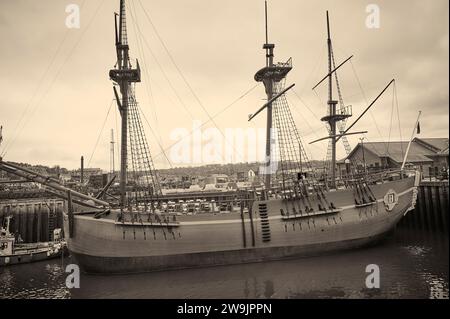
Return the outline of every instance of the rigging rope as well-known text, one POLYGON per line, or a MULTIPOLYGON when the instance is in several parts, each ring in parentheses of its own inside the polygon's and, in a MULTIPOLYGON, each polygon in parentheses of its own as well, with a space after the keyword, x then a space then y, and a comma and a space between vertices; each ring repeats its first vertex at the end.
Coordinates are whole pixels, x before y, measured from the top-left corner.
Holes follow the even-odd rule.
POLYGON ((142 44, 145 40, 140 29, 136 12, 135 6, 130 3, 131 9, 129 10, 131 15, 135 32, 136 38, 138 45, 138 50, 142 58, 144 65, 144 73, 146 74, 148 87, 146 87, 147 94, 150 102, 153 101, 154 108, 155 124, 158 137, 156 136, 155 132, 149 122, 142 109, 138 106, 140 111, 152 133, 159 147, 171 168, 173 168, 172 163, 165 152, 162 146, 162 138, 158 128, 158 119, 156 109, 156 103, 155 103, 150 85, 150 81, 151 81, 147 66, 144 49, 142 44))
POLYGON ((190 91, 193 96, 204 112, 207 116, 209 120, 216 128, 220 133, 224 139, 225 143, 229 144, 240 157, 243 158, 242 154, 235 148, 234 143, 230 143, 225 135, 214 120, 214 119, 203 104, 198 96, 195 92, 183 73, 175 61, 172 55, 165 44, 163 40, 152 21, 147 11, 140 0, 138 1, 144 13, 163 47, 172 63, 179 74, 181 78, 190 91))
MULTIPOLYGON (((161 143, 157 141, 159 147, 162 153, 166 159, 169 164, 171 168, 173 168, 173 164, 172 163, 168 157, 161 143)), ((153 135, 155 136, 155 135, 154 131, 150 125, 150 124, 145 115, 143 111, 142 113, 141 107, 140 109, 142 114, 145 120, 153 135)))
MULTIPOLYGON (((328 133, 327 125, 320 120, 320 119, 312 110, 300 96, 296 91, 294 87, 292 90, 294 94, 298 99, 307 109, 316 119, 320 124, 321 122, 321 128, 324 128, 327 132, 328 133)), ((301 115, 304 120, 304 121, 308 126, 310 128, 311 132, 305 134, 308 134, 312 132, 318 138, 320 137, 317 133, 317 129, 312 128, 310 124, 307 120, 303 118, 300 111, 295 108, 300 115, 301 115)), ((319 149, 319 147, 315 144, 311 144, 311 146, 316 148, 319 149)), ((310 153, 309 158, 313 158, 311 151, 310 153)), ((296 106, 295 103, 294 106, 296 106)))
MULTIPOLYGON (((37 81, 38 85, 33 93, 19 119, 10 135, 14 139, 8 139, 6 144, 4 145, 4 149, 1 155, 6 155, 6 150, 11 141, 16 139, 15 135, 17 131, 33 101, 36 97, 48 73, 56 60, 56 59, 62 48, 64 43, 69 35, 70 29, 67 29, 64 35, 62 40, 57 47, 56 51, 55 51, 50 60, 45 71, 38 82, 37 81)), ((86 0, 83 1, 80 6, 81 10, 84 5, 86 0)), ((20 134, 20 130, 19 132, 16 134, 20 134)))
MULTIPOLYGON (((284 190, 293 187, 298 179, 297 173, 304 173, 303 166, 305 165, 315 177, 315 171, 307 156, 299 133, 296 125, 293 119, 285 93, 283 95, 273 102, 274 119, 278 137, 279 155, 280 156, 282 181, 284 190)), ((282 81, 275 83, 275 94, 283 90, 285 83, 285 78, 282 81)))
MULTIPOLYGON (((319 136, 316 131, 318 130, 313 129, 308 121, 303 117, 302 113, 298 109, 295 103, 294 104, 294 108, 297 112, 302 118, 303 122, 306 123, 310 130, 310 133, 313 133, 318 139, 319 137, 319 136)), ((299 99, 301 103, 303 103, 308 110, 320 121, 317 117, 303 101, 297 94, 296 92, 292 89, 297 98, 299 99)))
MULTIPOLYGON (((381 143, 383 143, 387 154, 389 154, 389 145, 391 133, 391 129, 390 128, 389 135, 389 141, 387 142, 383 139, 382 135, 375 119, 372 112, 369 109, 369 112, 375 125, 379 135, 381 139, 381 143)), ((366 95, 364 89, 363 89, 355 68, 351 60, 350 59, 350 63, 352 67, 353 72, 366 104, 368 104, 367 96, 366 95)), ((393 100, 396 99, 396 83, 394 80, 393 87, 393 100)), ((399 126, 400 128, 400 120, 398 112, 398 104, 397 106, 397 112, 398 116, 399 126)), ((361 163, 363 163, 364 162, 362 156, 358 158, 361 163)), ((392 116, 393 110, 392 108, 391 117, 391 124, 393 119, 392 116)), ((368 139, 364 133, 364 138, 370 143, 368 139)), ((400 142, 402 153, 403 155, 403 146, 400 142)), ((400 135, 401 137, 401 132, 400 135)))
MULTIPOLYGON (((358 76, 356 72, 356 70, 351 60, 350 59, 350 63, 352 67, 352 69, 354 74, 360 89, 366 104, 368 105, 369 103, 366 95, 358 76)), ((386 148, 386 143, 383 139, 381 132, 374 116, 370 109, 369 112, 371 116, 379 135, 382 141, 385 145, 386 148)), ((395 85, 395 82, 394 83, 395 85)))
MULTIPOLYGON (((44 99, 47 95, 61 73, 63 68, 70 58, 81 41, 97 15, 105 0, 102 0, 100 4, 97 7, 93 15, 85 28, 65 59, 55 75, 55 76, 37 104, 36 103, 33 109, 32 108, 31 114, 19 130, 18 135, 17 133, 11 142, 13 144, 20 134, 22 130, 27 124, 36 111, 39 107, 44 99)), ((2 157, 6 156, 8 150, 5 146, 4 152, 2 153, 2 157)))
POLYGON ((117 153, 117 162, 120 167, 120 155, 121 143, 122 142, 119 138, 119 133, 118 135, 119 130, 118 129, 117 118, 117 114, 119 111, 117 107, 115 109, 115 132, 116 138, 117 150, 116 155, 117 153))
POLYGON ((11 134, 12 139, 8 139, 6 144, 4 145, 4 149, 1 155, 5 155, 9 144, 16 139, 15 135, 17 131, 31 105, 33 101, 37 95, 48 73, 56 59, 56 58, 60 51, 69 33, 69 28, 65 33, 65 34, 62 40, 59 44, 50 61, 44 73, 38 82, 38 84, 35 90, 27 104, 18 121, 11 134))
POLYGON ((318 71, 321 67, 323 65, 324 57, 327 53, 327 45, 325 42, 322 46, 321 54, 317 56, 317 60, 313 68, 305 80, 305 83, 301 89, 300 92, 303 96, 304 91, 308 88, 310 82, 309 81, 310 78, 312 78, 312 75, 318 71))
MULTIPOLYGON (((398 99, 396 85, 395 81, 394 84, 394 92, 396 104, 397 112, 398 123, 400 138, 401 141, 403 141, 402 134, 400 118, 400 114, 399 110, 398 99)), ((404 154, 403 143, 399 144, 401 145, 402 158, 404 158, 404 154)))
POLYGON ((90 168, 90 164, 93 157, 97 148, 97 147, 103 131, 108 118, 114 101, 116 100, 112 99, 110 105, 109 105, 107 113, 102 125, 92 152, 89 159, 87 166, 89 168, 90 168))
POLYGON ((143 47, 143 42, 141 34, 137 31, 139 27, 139 24, 134 4, 131 1, 129 4, 130 8, 130 12, 133 24, 134 32, 138 46, 138 51, 142 61, 143 61, 143 68, 142 68, 147 79, 145 85, 147 96, 150 104, 153 105, 153 110, 154 122, 159 140, 160 143, 162 143, 162 139, 159 128, 158 121, 159 123, 156 108, 157 104, 155 102, 151 86, 151 80, 149 72, 147 65, 145 54, 143 47))
POLYGON ((194 119, 193 114, 192 114, 178 92, 175 88, 173 84, 164 70, 164 69, 160 63, 152 49, 147 40, 144 36, 139 26, 137 26, 138 32, 141 36, 141 38, 146 46, 161 72, 163 76, 169 85, 169 86, 175 95, 178 101, 182 106, 184 109, 188 114, 193 121, 194 119))
POLYGON ((128 125, 129 131, 129 146, 131 157, 130 159, 132 164, 133 169, 130 173, 133 175, 135 183, 139 187, 136 191, 136 196, 140 195, 139 198, 144 200, 145 196, 145 192, 153 201, 155 195, 157 199, 161 194, 161 189, 146 138, 140 116, 139 108, 135 96, 135 91, 133 87, 129 87, 128 110, 129 117, 128 125), (143 187, 147 192, 143 191, 143 187), (144 182, 142 177, 146 180, 144 182))
MULTIPOLYGON (((339 101, 341 109, 340 110, 341 112, 345 112, 347 115, 347 111, 345 107, 338 77, 338 73, 336 70, 335 75, 335 77, 336 85, 338 93, 339 101)), ((347 136, 342 136, 341 140, 344 146, 347 156, 349 155, 351 151, 351 147, 348 141, 347 136)), ((341 133, 345 132, 345 128, 348 118, 346 118, 341 121, 338 122, 338 128, 341 133)), ((332 58, 333 68, 334 70, 336 68, 335 61, 333 46, 331 46, 331 54, 332 58)))
MULTIPOLYGON (((387 145, 386 154, 389 155, 389 149, 391 136, 392 128, 393 117, 394 109, 394 101, 395 97, 394 92, 392 96, 391 110, 390 119, 389 132, 387 145)), ((393 91, 395 88, 395 84, 394 82, 393 91)))
MULTIPOLYGON (((217 113, 213 115, 213 119, 217 117, 226 111, 246 96, 256 88, 259 84, 260 83, 256 83, 256 84, 240 96, 217 113)), ((210 122, 210 120, 206 120, 198 126, 192 130, 186 135, 181 138, 164 149, 163 150, 163 151, 167 151, 171 149, 174 146, 182 141, 186 138, 189 137, 195 132, 210 122)), ((162 154, 161 152, 154 156, 156 157, 162 154)))

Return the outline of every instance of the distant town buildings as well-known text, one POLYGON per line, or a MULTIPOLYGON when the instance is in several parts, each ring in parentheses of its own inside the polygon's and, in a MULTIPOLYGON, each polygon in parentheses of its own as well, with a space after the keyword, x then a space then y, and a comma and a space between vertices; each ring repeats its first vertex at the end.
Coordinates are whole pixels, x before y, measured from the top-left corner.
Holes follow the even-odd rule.
POLYGON ((104 173, 102 174, 92 174, 89 176, 88 185, 94 188, 102 188, 108 183, 109 179, 109 174, 104 173))
MULTIPOLYGON (((101 175, 102 173, 102 169, 98 168, 84 168, 83 171, 83 182, 86 183, 89 181, 91 175, 101 175)), ((81 169, 78 169, 71 172, 71 177, 72 181, 81 182, 81 169)))

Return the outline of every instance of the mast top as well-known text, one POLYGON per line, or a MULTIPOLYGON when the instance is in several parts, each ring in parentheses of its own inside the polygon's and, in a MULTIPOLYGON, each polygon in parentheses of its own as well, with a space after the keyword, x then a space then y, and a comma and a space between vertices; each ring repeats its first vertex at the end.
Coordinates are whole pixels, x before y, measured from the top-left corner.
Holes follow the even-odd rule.
POLYGON ((326 13, 327 23, 327 27, 328 41, 331 41, 330 29, 329 14, 327 9, 326 13))
POLYGON ((127 35, 126 18, 126 13, 125 0, 121 0, 120 2, 119 31, 119 44, 122 45, 128 45, 127 35))
POLYGON ((262 48, 266 50, 266 67, 270 66, 274 55, 273 54, 273 50, 275 46, 274 44, 269 44, 268 35, 268 17, 267 0, 265 0, 265 43, 262 48))
POLYGON ((126 11, 125 0, 120 0, 120 14, 114 13, 115 17, 115 35, 116 43, 117 65, 117 69, 110 70, 109 74, 110 78, 120 86, 127 85, 130 83, 141 82, 141 76, 140 67, 138 61, 136 61, 136 67, 134 70, 131 66, 129 62, 129 49, 127 35, 126 15, 126 11), (117 16, 119 19, 119 24, 117 27, 117 16))
POLYGON ((267 0, 265 0, 265 33, 266 45, 268 45, 268 22, 267 5, 267 0))
POLYGON ((274 64, 273 59, 274 55, 273 51, 276 44, 269 43, 268 34, 268 15, 267 0, 265 0, 265 42, 262 49, 266 50, 266 66, 257 72, 254 77, 255 81, 259 82, 270 81, 278 82, 285 78, 286 76, 292 68, 292 61, 291 57, 288 61, 274 64))

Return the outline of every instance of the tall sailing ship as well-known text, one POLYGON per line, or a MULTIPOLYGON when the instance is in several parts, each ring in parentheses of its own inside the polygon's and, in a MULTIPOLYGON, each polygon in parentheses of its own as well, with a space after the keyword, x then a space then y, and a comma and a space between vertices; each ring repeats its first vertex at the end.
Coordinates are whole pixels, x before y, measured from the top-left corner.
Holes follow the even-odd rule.
POLYGON ((267 3, 266 8, 266 42, 263 47, 266 52, 266 65, 255 74, 255 80, 264 84, 268 102, 251 116, 249 121, 263 111, 267 111, 267 130, 265 176, 265 186, 262 192, 248 191, 240 193, 241 207, 247 206, 248 210, 223 214, 208 213, 188 215, 168 214, 159 208, 164 199, 143 129, 134 87, 141 79, 139 63, 131 64, 127 34, 125 0, 120 0, 120 11, 115 20, 117 63, 114 69, 109 72, 121 117, 121 147, 120 198, 118 207, 103 199, 106 189, 95 198, 65 188, 53 180, 3 161, 0 166, 3 170, 46 185, 57 195, 67 199, 67 210, 64 214, 64 231, 70 252, 85 271, 91 273, 125 273, 265 261, 298 256, 314 255, 331 251, 361 247, 375 242, 385 236, 409 210, 414 208, 419 177, 418 172, 405 170, 372 173, 359 169, 357 163, 348 163, 346 176, 337 178, 336 173, 336 143, 340 140, 346 141, 346 136, 357 132, 348 132, 354 123, 345 130, 345 122, 351 115, 351 110, 344 105, 339 91, 339 100, 333 100, 333 79, 337 80, 337 71, 347 60, 335 67, 327 12, 328 42, 328 73, 323 80, 328 80, 328 112, 322 119, 329 129, 330 155, 329 174, 320 176, 309 160, 289 108, 285 94, 293 85, 285 88, 286 76, 292 68, 292 60, 282 63, 274 63, 274 45, 267 41, 267 3))

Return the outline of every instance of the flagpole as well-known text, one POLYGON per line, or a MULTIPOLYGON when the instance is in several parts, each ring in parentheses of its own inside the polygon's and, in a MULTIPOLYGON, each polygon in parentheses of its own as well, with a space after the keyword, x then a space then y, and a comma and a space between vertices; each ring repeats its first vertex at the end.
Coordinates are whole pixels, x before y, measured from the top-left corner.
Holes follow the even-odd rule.
MULTIPOLYGON (((0 126, 0 148, 3 140, 2 129, 3 131, 3 126, 0 126)), ((1 162, 2 158, 0 155, 0 160, 1 162)))
POLYGON ((414 135, 415 132, 418 127, 419 120, 421 115, 421 111, 420 110, 415 124, 413 129, 411 137, 409 141, 405 155, 402 163, 401 170, 403 170, 406 163, 407 158, 414 135))

